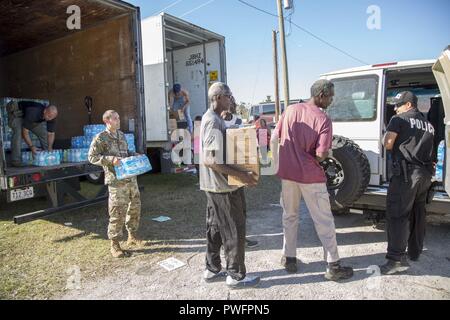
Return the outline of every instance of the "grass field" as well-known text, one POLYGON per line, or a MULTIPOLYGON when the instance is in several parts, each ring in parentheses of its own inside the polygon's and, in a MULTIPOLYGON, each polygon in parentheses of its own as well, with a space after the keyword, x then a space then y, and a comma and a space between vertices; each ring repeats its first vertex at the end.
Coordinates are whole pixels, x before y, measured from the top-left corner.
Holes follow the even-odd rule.
MULTIPOLYGON (((13 215, 43 209, 47 205, 45 199, 33 199, 10 204, 0 202, 0 299, 48 299, 59 295, 64 292, 72 267, 79 268, 83 275, 83 279, 95 278, 112 273, 118 268, 133 264, 140 259, 153 264, 172 255, 176 248, 176 239, 193 239, 204 238, 206 197, 199 189, 197 177, 189 174, 167 175, 148 175, 140 176, 139 183, 145 190, 141 193, 142 211, 139 235, 151 243, 148 248, 136 251, 130 259, 113 259, 109 252, 109 241, 106 235, 108 220, 107 203, 97 205, 79 210, 62 213, 21 225, 15 225, 12 221, 13 215), (150 220, 161 215, 169 216, 172 220, 162 223, 150 220)), ((274 177, 263 177, 258 187, 246 190, 248 210, 254 210, 279 201, 280 182, 274 177)), ((100 187, 82 181, 82 193, 87 196, 95 194, 100 187)))

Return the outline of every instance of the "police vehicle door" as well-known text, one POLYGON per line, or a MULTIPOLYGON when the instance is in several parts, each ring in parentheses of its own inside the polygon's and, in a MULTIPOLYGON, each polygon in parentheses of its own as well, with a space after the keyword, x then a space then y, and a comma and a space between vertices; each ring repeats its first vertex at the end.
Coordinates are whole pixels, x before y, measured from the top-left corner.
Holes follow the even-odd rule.
POLYGON ((444 169, 445 174, 444 181, 446 193, 450 195, 450 163, 449 159, 450 155, 450 46, 448 46, 441 55, 438 59, 436 63, 432 67, 434 75, 437 81, 443 101, 445 113, 445 117, 444 121, 446 126, 445 132, 446 148, 445 165, 444 163, 445 171, 444 169))

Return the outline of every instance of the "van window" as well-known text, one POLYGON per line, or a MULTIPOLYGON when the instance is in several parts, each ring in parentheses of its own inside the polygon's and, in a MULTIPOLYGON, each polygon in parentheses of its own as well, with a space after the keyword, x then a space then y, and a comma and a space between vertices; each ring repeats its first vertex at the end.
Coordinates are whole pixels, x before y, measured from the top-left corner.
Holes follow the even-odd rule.
POLYGON ((372 121, 376 119, 377 113, 377 99, 378 77, 373 75, 369 76, 340 79, 331 79, 335 87, 335 94, 332 105, 327 109, 327 113, 333 122, 347 122, 372 121))
POLYGON ((429 111, 431 104, 431 98, 439 96, 440 93, 437 87, 418 87, 410 88, 412 87, 387 89, 387 103, 389 104, 395 96, 399 93, 403 91, 411 91, 417 96, 418 100, 418 107, 419 111, 425 114, 429 111))

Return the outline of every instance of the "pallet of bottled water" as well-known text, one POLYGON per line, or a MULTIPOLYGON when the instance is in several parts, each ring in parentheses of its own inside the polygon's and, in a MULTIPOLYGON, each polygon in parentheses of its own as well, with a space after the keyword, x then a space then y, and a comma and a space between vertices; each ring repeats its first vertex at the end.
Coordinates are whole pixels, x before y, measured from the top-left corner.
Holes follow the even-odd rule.
POLYGON ((26 152, 22 154, 22 162, 27 163, 31 162, 30 161, 30 157, 31 157, 33 165, 42 167, 55 166, 61 164, 62 156, 62 150, 55 150, 51 151, 43 151, 37 152, 33 160, 31 153, 32 152, 26 152))
MULTIPOLYGON (((106 130, 106 125, 101 125, 95 124, 97 125, 88 125, 84 126, 83 130, 84 134, 83 136, 78 136, 72 137, 71 142, 71 149, 82 149, 86 148, 89 149, 92 142, 95 136, 100 133, 106 130)), ((128 133, 130 134, 125 134, 125 138, 127 142, 128 147, 128 151, 135 153, 136 151, 134 134, 128 133)))
POLYGON ((441 141, 441 142, 438 147, 437 154, 437 160, 435 177, 437 181, 443 181, 443 169, 445 154, 445 141, 441 141))
POLYGON ((75 163, 84 162, 88 161, 88 155, 89 149, 87 148, 78 148, 74 149, 70 149, 64 150, 63 155, 63 162, 70 163, 75 163))
POLYGON ((128 146, 128 151, 135 153, 136 151, 135 143, 135 139, 134 134, 128 133, 129 134, 125 134, 125 138, 128 146))
POLYGON ((91 138, 84 136, 75 136, 77 137, 72 137, 71 142, 71 148, 74 149, 84 149, 89 148, 93 138, 91 138))
POLYGON ((148 158, 146 155, 141 155, 137 156, 134 156, 126 158, 120 160, 120 165, 115 167, 116 176, 118 180, 122 180, 128 178, 130 178, 147 172, 152 170, 152 168, 148 158))
POLYGON ((106 130, 106 125, 102 124, 94 124, 92 125, 85 125, 83 128, 83 130, 84 136, 93 138, 94 137, 98 134, 106 130))

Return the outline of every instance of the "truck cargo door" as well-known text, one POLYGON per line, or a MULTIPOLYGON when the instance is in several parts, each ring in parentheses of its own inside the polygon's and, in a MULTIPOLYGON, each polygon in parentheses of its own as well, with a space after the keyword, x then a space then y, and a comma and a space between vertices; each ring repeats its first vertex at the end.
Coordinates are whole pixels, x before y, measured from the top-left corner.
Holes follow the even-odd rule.
POLYGON ((163 16, 159 15, 154 17, 149 18, 142 21, 142 39, 143 53, 144 75, 145 106, 146 128, 146 133, 147 141, 168 141, 168 135, 167 97, 168 93, 166 77, 166 58, 165 39, 163 27, 163 16))
POLYGON ((173 51, 173 63, 174 83, 178 83, 189 92, 190 98, 190 114, 193 119, 199 115, 203 115, 207 108, 206 70, 205 65, 205 48, 203 44, 180 49, 173 51))
POLYGON ((444 106, 445 113, 445 117, 444 121, 446 126, 446 132, 445 136, 446 144, 446 154, 444 168, 445 166, 445 171, 444 181, 446 193, 450 195, 450 163, 449 159, 450 155, 450 45, 444 51, 433 66, 432 68, 433 72, 438 84, 442 98, 444 106))

